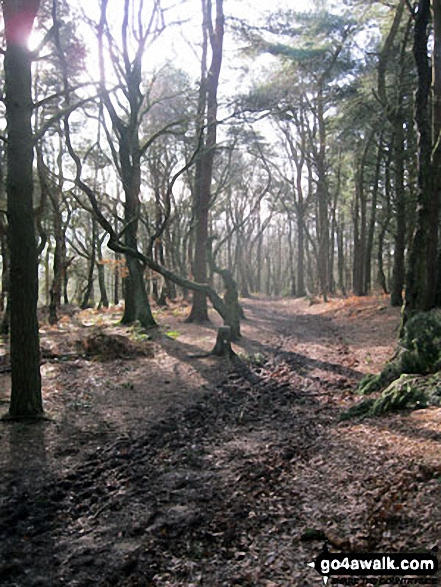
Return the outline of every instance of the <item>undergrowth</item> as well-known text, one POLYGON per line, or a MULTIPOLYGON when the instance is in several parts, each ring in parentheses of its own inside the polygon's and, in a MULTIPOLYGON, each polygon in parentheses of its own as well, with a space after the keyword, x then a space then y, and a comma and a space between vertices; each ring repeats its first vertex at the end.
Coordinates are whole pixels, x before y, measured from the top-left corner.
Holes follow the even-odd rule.
POLYGON ((405 326, 403 338, 399 341, 394 357, 385 366, 381 373, 364 377, 357 388, 357 392, 362 395, 369 395, 375 392, 383 391, 377 399, 368 398, 355 405, 341 415, 343 420, 355 417, 365 417, 382 415, 388 412, 403 409, 416 409, 441 404, 441 314, 437 311, 415 314, 405 326))

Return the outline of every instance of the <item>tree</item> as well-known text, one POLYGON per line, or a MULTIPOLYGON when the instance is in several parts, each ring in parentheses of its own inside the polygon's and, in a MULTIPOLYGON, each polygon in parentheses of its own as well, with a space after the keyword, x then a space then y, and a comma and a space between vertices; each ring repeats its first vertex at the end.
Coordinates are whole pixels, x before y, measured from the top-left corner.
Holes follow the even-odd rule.
POLYGON ((441 27, 441 4, 439 0, 432 0, 433 14, 434 42, 433 61, 433 78, 429 55, 429 36, 432 17, 430 0, 420 0, 415 15, 413 50, 418 74, 418 85, 415 101, 415 119, 419 133, 418 156, 418 199, 417 222, 410 250, 406 283, 404 314, 404 322, 415 312, 429 310, 436 305, 436 261, 438 237, 439 206, 441 182, 441 27), (433 86, 433 101, 429 98, 433 86))
POLYGON ((399 38, 400 29, 405 9, 405 0, 400 0, 396 8, 392 24, 379 55, 378 66, 378 75, 377 96, 392 130, 392 144, 395 196, 396 224, 394 262, 391 295, 391 306, 401 306, 403 301, 403 289, 405 278, 405 260, 407 221, 405 178, 405 165, 406 139, 404 127, 406 118, 405 107, 405 72, 408 68, 406 56, 409 34, 409 21, 402 34, 402 39, 399 38), (399 63, 394 76, 394 84, 388 84, 387 73, 390 62, 394 64, 399 63), (395 47, 398 36, 400 46, 395 47))
POLYGON ((37 251, 33 205, 34 180, 33 173, 33 162, 34 140, 31 123, 33 108, 32 94, 31 53, 27 44, 40 4, 39 0, 4 0, 2 4, 5 27, 6 49, 4 58, 5 80, 5 98, 7 125, 7 176, 6 185, 8 204, 8 231, 10 255, 10 325, 12 384, 9 417, 14 418, 37 417, 43 414, 41 391, 40 358, 37 311, 38 292, 37 251))
MULTIPOLYGON (((211 201, 211 186, 213 174, 213 166, 217 137, 217 113, 218 107, 217 96, 223 52, 224 23, 223 0, 216 0, 216 9, 215 24, 212 19, 212 0, 202 0, 204 37, 209 37, 212 54, 210 67, 207 73, 205 62, 206 58, 206 42, 205 40, 202 62, 202 71, 198 112, 200 129, 206 128, 205 138, 201 154, 196 165, 195 194, 195 211, 196 233, 193 266, 194 279, 200 283, 207 283, 207 253, 209 212, 211 201)), ((208 321, 207 305, 206 296, 200 292, 194 292, 192 307, 188 322, 201 322, 208 321)))

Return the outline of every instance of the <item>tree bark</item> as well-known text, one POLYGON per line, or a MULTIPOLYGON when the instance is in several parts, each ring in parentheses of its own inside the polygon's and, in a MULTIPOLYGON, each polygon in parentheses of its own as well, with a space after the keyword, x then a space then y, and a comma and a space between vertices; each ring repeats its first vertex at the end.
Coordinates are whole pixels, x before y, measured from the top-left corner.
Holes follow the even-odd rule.
POLYGON ((401 306, 403 302, 403 289, 405 281, 405 265, 406 231, 407 222, 406 213, 406 199, 404 177, 404 155, 405 151, 404 130, 403 128, 404 122, 401 112, 395 114, 394 128, 393 157, 396 213, 396 228, 392 279, 391 294, 391 306, 401 306))
POLYGON ((4 0, 2 4, 5 25, 6 49, 4 62, 5 74, 5 97, 7 125, 7 188, 9 229, 10 271, 11 378, 12 384, 9 417, 14 418, 40 417, 43 412, 41 389, 40 360, 37 308, 38 294, 37 251, 33 207, 34 180, 33 175, 33 136, 31 122, 33 106, 32 97, 31 56, 27 44, 39 6, 39 0, 4 0))
MULTIPOLYGON (((438 224, 438 205, 439 196, 438 177, 435 180, 434 173, 438 176, 438 169, 434 168, 431 160, 433 144, 429 95, 432 78, 428 53, 429 29, 431 17, 430 0, 420 0, 416 14, 414 34, 414 45, 413 50, 418 73, 418 86, 415 99, 415 118, 419 134, 418 149, 418 198, 417 221, 410 250, 406 282, 405 303, 403 315, 403 327, 406 320, 415 312, 429 310, 434 304, 435 289, 430 284, 435 275, 427 273, 432 263, 427 261, 431 251, 430 238, 437 238, 438 224), (432 233, 436 230, 436 236, 432 233)), ((434 71, 438 77, 435 86, 439 91, 440 23, 439 0, 435 0, 434 4, 435 12, 434 30, 435 45, 434 60, 437 64, 434 71)), ((435 154, 437 163, 439 158, 439 138, 438 135, 435 154)), ((440 98, 435 96, 435 105, 440 98)))
POLYGON ((105 276, 105 267, 103 262, 102 245, 103 240, 98 233, 96 239, 96 250, 98 258, 97 265, 98 275, 98 279, 100 294, 100 298, 99 307, 109 308, 109 301, 107 293, 106 283, 105 276))
POLYGON ((94 292, 94 273, 96 257, 96 250, 95 246, 96 238, 96 222, 93 218, 91 219, 92 225, 91 250, 90 253, 88 273, 86 288, 83 299, 81 305, 81 309, 85 309, 91 307, 90 301, 92 298, 92 304, 93 306, 94 292))
MULTIPOLYGON (((212 22, 211 7, 211 0, 203 0, 204 22, 204 27, 208 27, 212 57, 210 68, 205 80, 201 80, 201 92, 206 92, 206 123, 207 127, 205 145, 200 157, 196 189, 196 234, 193 269, 195 281, 202 283, 207 282, 207 254, 209 210, 211 203, 211 187, 213 172, 213 164, 217 138, 217 95, 223 52, 224 21, 223 0, 216 0, 216 17, 214 27, 212 22)), ((191 312, 188 321, 193 322, 208 322, 207 301, 206 296, 200 292, 194 292, 191 312)), ((205 96, 201 98, 201 102, 205 103, 205 96)))
POLYGON ((381 166, 383 155, 383 139, 381 135, 378 145, 374 180, 373 182, 372 193, 371 210, 366 247, 366 252, 365 271, 364 284, 366 293, 370 293, 371 287, 372 258, 375 230, 377 219, 377 205, 379 189, 381 166))

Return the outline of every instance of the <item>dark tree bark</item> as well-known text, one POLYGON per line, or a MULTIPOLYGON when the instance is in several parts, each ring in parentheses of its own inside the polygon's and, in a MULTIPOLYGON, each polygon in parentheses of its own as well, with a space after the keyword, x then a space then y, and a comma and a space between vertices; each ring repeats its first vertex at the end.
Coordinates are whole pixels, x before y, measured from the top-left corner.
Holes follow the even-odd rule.
POLYGON ((405 259, 407 220, 406 209, 406 200, 404 176, 404 155, 405 151, 404 130, 404 119, 400 112, 395 115, 394 131, 393 152, 394 181, 395 189, 396 225, 391 293, 391 305, 396 307, 402 305, 403 301, 403 289, 405 281, 405 259))
POLYGON ((100 236, 97 230, 96 241, 96 253, 98 258, 97 263, 98 277, 98 281, 100 293, 100 298, 99 307, 109 308, 109 302, 105 279, 105 267, 103 261, 102 246, 104 238, 100 236))
POLYGON ((119 303, 119 299, 120 291, 119 293, 120 275, 120 262, 121 258, 119 254, 115 253, 114 258, 115 263, 114 274, 113 302, 116 305, 120 304, 119 303))
POLYGON ((361 252, 362 244, 361 246, 360 229, 359 227, 360 223, 360 180, 357 176, 355 182, 355 200, 353 216, 354 235, 353 258, 353 264, 352 279, 354 295, 359 296, 363 295, 362 286, 362 272, 361 261, 363 258, 361 252))
POLYGON ((406 0, 400 0, 397 5, 392 25, 379 57, 378 72, 378 98, 384 109, 387 117, 392 126, 393 138, 393 160, 396 218, 396 225, 391 292, 391 306, 401 306, 403 302, 403 290, 405 279, 405 263, 406 235, 407 229, 404 156, 406 150, 404 128, 405 116, 403 111, 404 87, 403 81, 404 61, 406 53, 409 26, 402 44, 400 54, 400 73, 398 77, 398 93, 396 98, 392 101, 387 93, 386 75, 387 66, 392 58, 392 50, 401 25, 406 4, 406 0))
POLYGON ((2 288, 0 296, 0 311, 3 313, 6 307, 9 294, 9 252, 7 234, 7 226, 4 221, 2 216, 0 216, 0 248, 2 260, 2 267, 1 286, 2 288))
POLYGON ((93 300, 94 294, 94 273, 96 258, 96 233, 97 229, 95 220, 91 219, 92 227, 91 248, 89 262, 87 281, 86 287, 83 299, 80 307, 83 309, 89 308, 94 305, 92 300, 91 304, 91 299, 93 300))
MULTIPOLYGON (((201 81, 200 114, 204 113, 204 121, 206 120, 206 131, 205 144, 199 160, 196 172, 195 207, 196 232, 193 269, 195 281, 202 283, 207 283, 207 253, 209 212, 211 201, 211 187, 213 172, 213 165, 217 136, 217 94, 222 61, 224 28, 223 0, 216 0, 216 15, 214 27, 212 20, 212 0, 203 0, 204 28, 208 30, 212 55, 211 64, 207 75, 201 81)), ((191 312, 188 321, 193 322, 208 322, 207 301, 206 296, 200 292, 194 292, 191 312)))
POLYGON ((357 164, 355 192, 354 221, 354 247, 353 270, 353 291, 355 296, 362 296, 366 295, 364 279, 365 275, 366 249, 366 215, 367 209, 364 179, 365 164, 370 141, 366 141, 366 146, 357 164))
POLYGON ((375 172, 372 189, 371 211, 367 238, 366 249, 365 276, 364 280, 366 293, 370 293, 371 288, 372 258, 375 232, 375 228, 377 223, 377 203, 378 199, 381 170, 381 166, 383 155, 383 139, 381 135, 378 145, 375 172))
POLYGON ((42 153, 37 148, 37 166, 41 192, 44 200, 49 199, 51 204, 53 220, 53 234, 55 242, 53 269, 53 279, 49 291, 49 324, 56 324, 58 320, 57 312, 61 302, 62 293, 65 281, 65 276, 67 267, 66 250, 66 241, 65 226, 63 222, 61 206, 62 204, 62 184, 63 180, 62 163, 62 151, 60 147, 60 152, 58 157, 59 179, 58 185, 51 183, 49 177, 49 171, 43 161, 42 153))
MULTIPOLYGON (((148 32, 139 33, 134 58, 130 57, 129 37, 130 17, 130 4, 128 0, 124 0, 124 16, 122 26, 122 62, 115 68, 123 75, 124 91, 127 99, 125 119, 119 115, 110 96, 105 90, 104 36, 107 30, 107 14, 108 0, 101 3, 101 18, 98 31, 100 71, 103 102, 110 118, 115 140, 107 132, 107 136, 115 164, 118 170, 125 197, 124 206, 125 233, 124 238, 126 246, 134 250, 138 249, 138 228, 140 211, 141 159, 154 140, 154 136, 143 145, 140 144, 140 123, 143 115, 144 97, 141 90, 142 76, 142 58, 148 38, 148 32)), ((122 323, 128 324, 138 320, 143 327, 148 328, 156 326, 147 295, 144 278, 145 265, 132 256, 126 257, 128 275, 124 282, 125 306, 122 323)), ((157 9, 153 6, 153 13, 157 9)))
POLYGON ((318 274, 320 286, 320 292, 323 296, 324 303, 328 301, 329 269, 329 199, 328 186, 326 178, 326 126, 324 112, 324 100, 322 83, 320 84, 317 97, 317 118, 319 137, 319 147, 316 154, 317 182, 318 214, 317 232, 318 236, 318 274))
POLYGON ((290 285, 289 288, 290 296, 295 297, 296 295, 296 282, 294 264, 294 249, 292 233, 293 232, 292 227, 292 222, 288 219, 288 236, 289 258, 290 285))
POLYGON ((338 264, 338 286, 343 296, 346 296, 345 262, 344 237, 345 226, 344 215, 341 213, 341 217, 337 223, 336 229, 338 264))
POLYGON ((382 207, 384 211, 381 218, 379 221, 380 230, 378 236, 377 261, 377 275, 378 283, 385 294, 389 294, 388 284, 385 272, 384 271, 384 263, 383 259, 384 255, 384 243, 391 219, 392 215, 391 192, 391 173, 390 173, 392 157, 392 151, 390 150, 385 163, 384 181, 385 187, 385 205, 382 207))
POLYGON ((6 49, 4 60, 5 78, 5 98, 8 137, 7 146, 7 187, 9 229, 10 271, 11 378, 12 382, 9 418, 39 417, 43 412, 41 389, 40 360, 37 312, 38 291, 37 249, 33 208, 33 151, 34 145, 31 121, 33 106, 32 98, 31 57, 27 44, 39 6, 39 0, 3 0, 2 5, 5 25, 6 49))
POLYGON ((415 118, 419 134, 418 155, 418 198, 417 221, 410 251, 406 283, 405 304, 403 315, 403 324, 409 316, 418 311, 427 311, 435 305, 435 274, 439 208, 439 162, 441 156, 439 134, 441 126, 440 107, 440 74, 441 56, 440 52, 441 16, 439 0, 434 0, 434 37, 435 41, 434 54, 434 128, 432 129, 432 115, 429 98, 432 79, 429 56, 429 28, 431 17, 430 0, 420 0, 416 14, 414 34, 414 55, 418 73, 418 85, 415 101, 415 118), (432 130, 435 131, 435 147, 432 160, 433 141, 432 130))

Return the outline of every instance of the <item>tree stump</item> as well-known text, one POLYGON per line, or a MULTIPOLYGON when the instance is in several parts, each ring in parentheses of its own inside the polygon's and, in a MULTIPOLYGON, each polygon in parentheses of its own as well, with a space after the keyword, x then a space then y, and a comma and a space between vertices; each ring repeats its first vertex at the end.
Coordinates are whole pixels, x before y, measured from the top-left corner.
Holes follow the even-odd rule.
POLYGON ((232 357, 236 355, 231 346, 232 333, 230 326, 221 326, 218 330, 217 336, 216 343, 210 355, 214 356, 227 357, 232 357))

